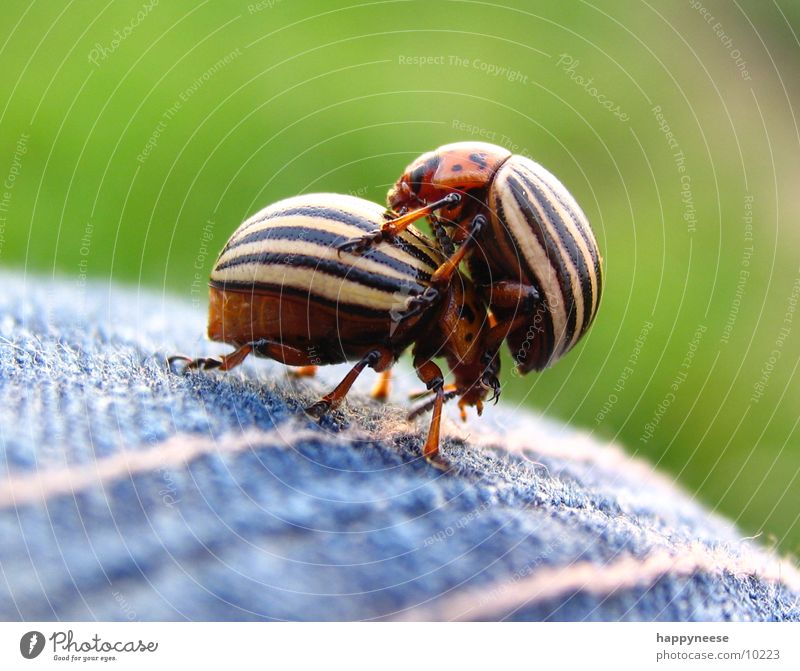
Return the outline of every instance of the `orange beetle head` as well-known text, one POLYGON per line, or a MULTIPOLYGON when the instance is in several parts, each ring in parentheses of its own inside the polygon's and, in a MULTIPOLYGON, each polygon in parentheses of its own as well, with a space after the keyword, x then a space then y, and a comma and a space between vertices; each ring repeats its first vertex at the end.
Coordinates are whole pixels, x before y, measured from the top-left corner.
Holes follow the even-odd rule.
POLYGON ((414 209, 440 199, 453 191, 465 196, 460 203, 440 211, 441 217, 457 223, 462 217, 462 210, 470 199, 470 195, 485 192, 500 165, 512 154, 499 146, 478 142, 460 142, 446 145, 420 156, 409 165, 388 194, 388 204, 393 210, 414 209))
POLYGON ((396 211, 406 209, 410 210, 423 206, 444 196, 448 191, 437 187, 434 179, 440 160, 437 150, 420 156, 408 166, 387 195, 387 200, 390 208, 396 211))

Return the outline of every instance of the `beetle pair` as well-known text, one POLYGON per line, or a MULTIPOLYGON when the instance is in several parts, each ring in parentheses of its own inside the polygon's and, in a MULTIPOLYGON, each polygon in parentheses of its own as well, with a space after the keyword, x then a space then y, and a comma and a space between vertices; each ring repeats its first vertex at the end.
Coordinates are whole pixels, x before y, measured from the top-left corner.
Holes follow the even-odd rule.
POLYGON ((499 322, 520 373, 544 369, 572 349, 594 320, 602 289, 602 261, 594 234, 582 209, 559 180, 538 163, 494 145, 477 142, 447 144, 413 161, 388 194, 389 207, 401 214, 383 224, 379 231, 368 233, 341 246, 340 250, 360 253, 383 240, 389 240, 421 217, 429 216, 441 248, 451 254, 433 276, 444 281, 465 258, 471 275, 499 322))
POLYGON ((584 214, 561 183, 537 163, 483 142, 446 145, 413 161, 388 194, 390 210, 351 196, 316 194, 282 200, 248 219, 235 231, 215 263, 210 282, 209 338, 238 347, 228 356, 209 358, 170 357, 187 361, 186 367, 232 369, 251 353, 298 366, 358 361, 339 385, 306 411, 318 417, 339 404, 365 366, 383 373, 375 395, 386 397, 390 368, 402 351, 413 344, 414 367, 434 399, 412 414, 434 408, 423 454, 430 462, 442 467, 438 452, 442 407, 445 400, 459 395, 462 417, 467 406, 476 406, 479 413, 488 394, 499 395, 499 346, 506 340, 520 372, 543 369, 568 351, 586 331, 597 310, 602 283, 601 261, 594 236, 584 214), (442 371, 432 359, 443 356, 456 380, 446 388, 442 371), (435 243, 412 225, 428 216, 436 237, 435 243), (465 260, 471 277, 459 271, 465 260))

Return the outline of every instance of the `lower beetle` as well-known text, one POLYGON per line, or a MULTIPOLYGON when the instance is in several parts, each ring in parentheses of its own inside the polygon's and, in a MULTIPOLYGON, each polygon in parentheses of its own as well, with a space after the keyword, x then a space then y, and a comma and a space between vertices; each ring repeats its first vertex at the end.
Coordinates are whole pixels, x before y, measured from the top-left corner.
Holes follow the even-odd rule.
POLYGON ((405 227, 428 215, 442 251, 450 256, 434 274, 443 283, 466 257, 472 278, 478 284, 506 337, 520 373, 544 369, 569 351, 587 331, 597 312, 603 283, 602 260, 593 231, 583 211, 561 182, 540 164, 498 146, 479 142, 462 142, 445 145, 416 159, 410 164, 387 195, 393 213, 379 231, 358 236, 340 246, 340 250, 359 253, 399 234, 405 227))
POLYGON ((463 417, 465 406, 475 406, 479 412, 490 391, 495 399, 499 393, 499 342, 484 305, 470 280, 461 274, 443 284, 437 283, 433 273, 446 261, 433 242, 411 225, 398 234, 392 243, 359 256, 337 254, 337 246, 351 237, 381 230, 385 208, 360 198, 335 194, 313 194, 290 198, 270 205, 242 223, 223 248, 210 275, 209 339, 233 345, 238 349, 224 356, 207 358, 170 357, 169 364, 184 360, 186 369, 233 369, 251 353, 290 365, 306 367, 358 361, 335 389, 305 410, 319 418, 342 401, 359 375, 367 366, 383 374, 376 396, 386 396, 389 370, 403 351, 412 344, 415 370, 434 398, 420 410, 434 409, 423 454, 428 461, 441 467, 438 451, 442 404, 458 395, 463 417), (443 356, 455 378, 455 384, 445 388, 442 371, 432 358, 443 356))

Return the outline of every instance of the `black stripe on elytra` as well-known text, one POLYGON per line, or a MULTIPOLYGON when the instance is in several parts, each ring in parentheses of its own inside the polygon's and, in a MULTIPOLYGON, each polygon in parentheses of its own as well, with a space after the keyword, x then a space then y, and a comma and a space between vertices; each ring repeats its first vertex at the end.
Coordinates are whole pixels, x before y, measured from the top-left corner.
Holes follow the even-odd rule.
MULTIPOLYGON (((544 335, 546 339, 546 347, 539 348, 543 355, 538 358, 537 365, 538 368, 544 368, 548 366, 553 357, 559 355, 555 351, 557 341, 551 310, 545 310, 543 320, 537 325, 540 328, 544 327, 544 335)), ((538 331, 540 338, 542 331, 538 331)))
POLYGON ((509 175, 505 179, 518 206, 529 225, 531 231, 536 235, 539 242, 546 252, 548 259, 557 269, 557 275, 562 291, 562 297, 565 301, 565 308, 567 315, 567 325, 566 342, 570 342, 575 332, 577 319, 574 307, 574 296, 572 282, 567 270, 565 260, 562 254, 562 245, 558 245, 548 234, 545 225, 540 219, 535 207, 528 197, 523 186, 515 176, 509 175))
POLYGON ((564 199, 554 186, 546 179, 535 172, 535 170, 530 170, 523 164, 522 168, 515 168, 518 172, 523 168, 534 176, 561 206, 569 213, 570 217, 584 240, 591 255, 593 264, 599 269, 599 251, 593 237, 590 224, 584 214, 580 211, 580 207, 570 195, 575 207, 564 199))
MULTIPOLYGON (((596 306, 599 302, 602 292, 602 271, 600 265, 600 257, 596 242, 590 232, 590 225, 587 219, 576 212, 557 192, 546 180, 540 178, 542 182, 551 193, 553 197, 564 209, 570 213, 570 217, 581 235, 591 256, 594 274, 596 278, 597 288, 596 306)), ((587 328, 594 315, 591 315, 585 325, 587 328)))
POLYGON ((386 310, 371 308, 341 300, 332 299, 312 293, 308 290, 279 284, 258 282, 217 281, 213 280, 208 283, 213 288, 223 291, 247 294, 266 295, 272 294, 279 299, 283 296, 291 296, 306 300, 357 316, 377 318, 386 318, 390 313, 386 310))
POLYGON ((287 208, 271 212, 255 220, 243 223, 226 246, 222 253, 225 253, 231 244, 246 231, 256 225, 270 220, 294 216, 304 216, 334 221, 353 226, 365 232, 373 231, 382 219, 371 220, 342 209, 320 206, 306 205, 287 208))
POLYGON ((337 260, 324 259, 310 255, 286 253, 261 252, 252 254, 244 254, 223 262, 215 267, 214 273, 247 264, 287 266, 298 268, 303 268, 338 278, 350 280, 368 287, 392 293, 397 292, 408 292, 410 286, 420 287, 420 291, 426 286, 417 281, 416 277, 412 275, 405 278, 395 278, 344 264, 337 260))
MULTIPOLYGON (((584 314, 580 329, 581 333, 587 328, 592 316, 592 290, 590 273, 594 272, 594 268, 590 268, 574 237, 560 215, 556 210, 551 199, 542 187, 533 180, 524 172, 514 166, 511 171, 527 186, 543 209, 561 241, 561 248, 566 250, 569 257, 572 261, 578 276, 584 303, 584 314)), ((576 226, 579 230, 583 227, 576 221, 576 226)), ((571 212, 571 208, 565 206, 566 211, 571 212)))
MULTIPOLYGON (((248 233, 236 239, 227 249, 225 253, 235 253, 236 248, 250 243, 276 240, 287 241, 306 242, 332 248, 338 244, 349 240, 350 236, 344 236, 326 230, 301 226, 273 226, 248 233)), ((361 255, 365 258, 403 273, 424 280, 430 279, 430 274, 400 259, 395 255, 388 254, 374 246, 361 255)))
MULTIPOLYGON (((546 302, 541 312, 537 312, 542 318, 532 317, 523 328, 524 332, 523 340, 531 337, 539 343, 537 349, 539 354, 534 365, 538 369, 544 368, 553 355, 556 343, 555 339, 552 313, 546 302)), ((510 249, 515 251, 518 259, 519 273, 515 276, 505 275, 523 283, 532 281, 535 285, 539 281, 534 269, 530 268, 525 258, 519 253, 516 242, 508 226, 502 223, 506 221, 504 207, 501 197, 494 197, 493 209, 497 220, 503 224, 501 228, 504 238, 510 249)), ((523 353, 520 342, 518 352, 512 352, 516 360, 518 354, 523 353)), ((532 356, 533 348, 528 348, 526 356, 532 356)), ((519 362, 524 364, 525 359, 519 362)), ((557 299, 562 300, 561 295, 557 299)), ((542 295, 546 298, 543 290, 542 295)))
POLYGON ((506 216, 504 206, 501 198, 495 196, 493 208, 497 221, 501 223, 500 229, 508 253, 516 257, 516 273, 510 272, 508 265, 509 257, 499 244, 488 247, 485 252, 489 253, 495 264, 502 264, 500 268, 494 268, 495 272, 500 269, 503 273, 501 279, 510 279, 522 283, 537 283, 539 279, 535 269, 531 268, 527 260, 520 250, 519 246, 510 229, 506 224, 506 216))
POLYGON ((560 353, 555 352, 556 340, 552 315, 551 311, 542 306, 526 324, 518 328, 510 338, 509 346, 515 362, 527 370, 541 370, 547 367, 560 353), (526 340, 530 345, 525 347, 526 340))
POLYGON ((416 229, 410 227, 393 239, 392 243, 398 246, 403 252, 408 254, 427 265, 432 269, 436 269, 443 261, 435 251, 435 244, 430 238, 416 229))

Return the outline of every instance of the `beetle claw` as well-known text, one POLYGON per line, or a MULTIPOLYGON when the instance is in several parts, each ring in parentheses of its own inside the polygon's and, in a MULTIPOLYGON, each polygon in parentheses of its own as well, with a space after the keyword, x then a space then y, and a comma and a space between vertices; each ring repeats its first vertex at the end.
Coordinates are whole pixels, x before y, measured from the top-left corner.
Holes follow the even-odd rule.
POLYGON ((320 420, 331 410, 332 406, 331 402, 324 399, 320 400, 304 408, 304 412, 310 417, 318 421, 320 420))
POLYGON ((356 238, 340 244, 336 247, 339 257, 343 253, 347 253, 355 255, 360 255, 365 251, 366 247, 362 238, 356 238))
POLYGON ((400 316, 401 321, 410 319, 418 314, 437 300, 440 294, 439 290, 432 286, 428 286, 423 293, 415 296, 408 301, 406 310, 400 316))
POLYGON ((193 358, 183 355, 175 355, 167 358, 167 363, 170 370, 177 374, 184 374, 190 370, 209 370, 221 367, 224 363, 223 358, 219 357, 207 357, 193 358), (174 365, 176 361, 181 361, 185 363, 181 370, 177 370, 174 365))
POLYGON ((167 367, 170 372, 174 374, 182 374, 189 370, 193 362, 192 358, 185 355, 175 355, 167 357, 166 361, 167 367), (178 362, 183 362, 184 366, 180 369, 174 365, 178 362))
POLYGON ((438 456, 432 457, 428 456, 424 457, 428 464, 432 466, 438 470, 445 472, 449 470, 450 466, 444 459, 437 455, 438 456))
POLYGON ((375 231, 362 236, 350 239, 336 246, 337 253, 340 257, 343 251, 356 255, 360 255, 367 251, 372 245, 380 243, 383 239, 383 232, 379 229, 375 231))

